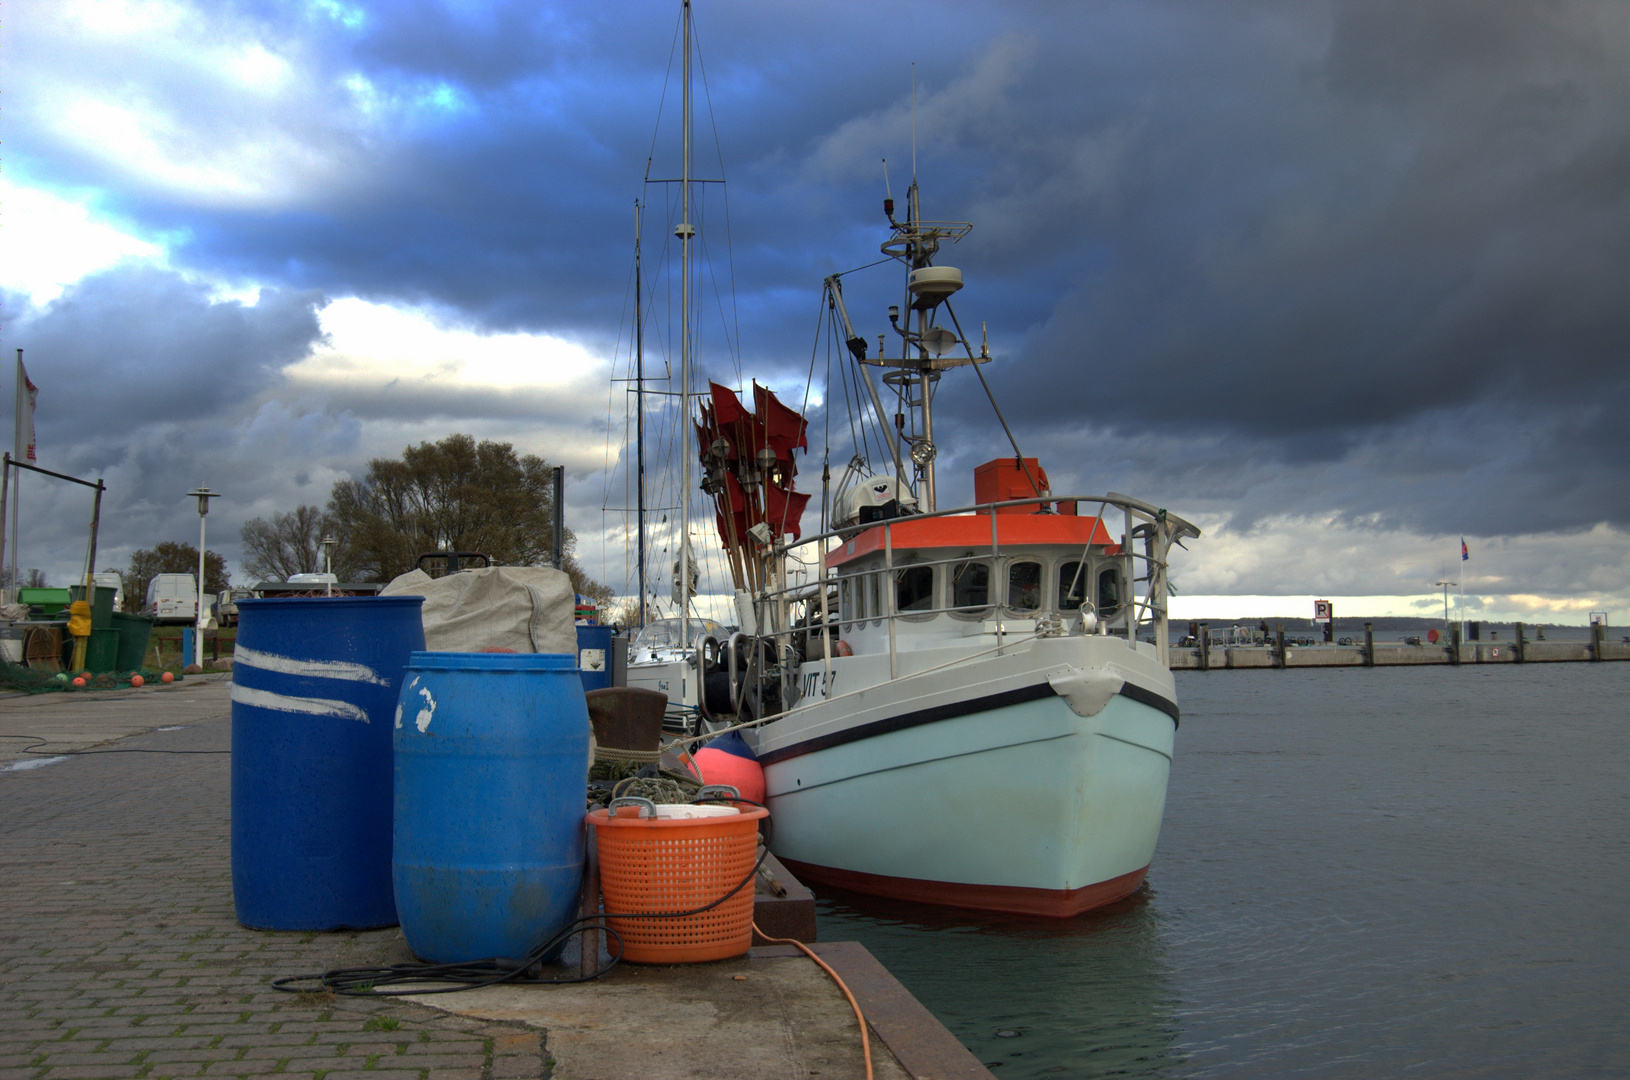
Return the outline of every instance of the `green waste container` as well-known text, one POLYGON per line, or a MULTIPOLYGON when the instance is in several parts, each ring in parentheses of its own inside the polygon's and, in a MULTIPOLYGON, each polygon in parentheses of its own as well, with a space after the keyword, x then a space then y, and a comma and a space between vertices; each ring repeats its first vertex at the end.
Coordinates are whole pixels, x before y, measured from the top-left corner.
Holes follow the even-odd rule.
POLYGON ((93 629, 87 644, 85 669, 93 673, 111 672, 116 670, 120 641, 120 632, 112 629, 93 629))
POLYGON ((115 670, 124 671, 139 670, 143 668, 148 649, 153 622, 148 617, 119 612, 112 612, 113 627, 119 635, 115 670))
POLYGON ((18 603, 26 604, 34 608, 42 615, 53 615, 65 608, 69 602, 69 590, 64 588, 42 587, 25 587, 18 590, 18 603))
MULTIPOLYGON (((113 630, 112 614, 116 589, 105 586, 96 586, 92 603, 92 630, 113 630)), ((73 586, 70 590, 71 600, 80 600, 84 595, 84 586, 73 586)))

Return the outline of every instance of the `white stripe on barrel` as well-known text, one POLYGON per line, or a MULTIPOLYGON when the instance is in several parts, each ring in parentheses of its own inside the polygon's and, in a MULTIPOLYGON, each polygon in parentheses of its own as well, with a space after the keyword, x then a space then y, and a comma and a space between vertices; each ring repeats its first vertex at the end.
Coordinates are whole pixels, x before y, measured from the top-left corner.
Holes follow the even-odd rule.
POLYGON ((280 694, 269 691, 247 687, 234 683, 230 699, 236 703, 275 711, 347 718, 369 723, 369 717, 364 710, 348 702, 280 694))
POLYGON ((234 664, 252 667, 290 676, 327 678, 386 686, 390 685, 390 680, 382 677, 371 668, 363 664, 343 661, 299 659, 239 646, 234 650, 234 664))

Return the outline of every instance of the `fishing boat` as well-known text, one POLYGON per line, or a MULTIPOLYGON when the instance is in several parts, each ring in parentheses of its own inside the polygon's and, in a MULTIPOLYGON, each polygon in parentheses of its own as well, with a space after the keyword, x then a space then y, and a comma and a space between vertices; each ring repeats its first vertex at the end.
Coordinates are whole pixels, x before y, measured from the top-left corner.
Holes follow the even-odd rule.
MULTIPOLYGON (((878 433, 857 450, 835 485, 823 465, 819 530, 805 536, 801 523, 810 495, 797 491, 798 458, 809 451, 805 418, 755 382, 749 402, 718 383, 692 393, 692 285, 691 9, 683 9, 683 168, 673 234, 681 246, 679 485, 672 618, 646 621, 645 439, 639 438, 640 635, 629 658, 627 682, 668 694, 670 731, 692 741, 737 726, 764 768, 776 855, 802 879, 882 896, 989 911, 1065 917, 1126 897, 1143 883, 1158 840, 1179 716, 1167 652, 1168 555, 1199 529, 1151 503, 1121 495, 1060 495, 1002 420, 1006 439, 974 473, 974 505, 939 508, 933 404, 943 376, 973 374, 996 407, 981 367, 992 359, 982 332, 977 353, 952 309, 963 275, 935 257, 971 233, 971 223, 923 220, 915 175, 901 217, 886 197, 884 254, 905 274, 904 305, 887 312, 899 348, 873 355, 848 315, 841 274, 826 278, 821 300, 860 404, 858 422, 878 433), (728 630, 696 612, 690 480, 697 464, 732 587, 735 628, 728 630)), ((849 396, 826 387, 826 406, 849 396)), ((634 386, 643 393, 643 359, 634 386)))
POLYGON ((700 422, 703 487, 715 496, 720 537, 753 604, 752 624, 698 663, 712 715, 736 718, 764 767, 776 855, 804 880, 897 899, 1024 915, 1068 916, 1124 898, 1143 883, 1158 841, 1179 717, 1167 638, 1168 554, 1200 529, 1152 504, 1122 495, 1065 495, 1053 492, 1041 462, 1023 455, 1014 439, 974 472, 975 505, 938 509, 933 406, 941 376, 958 367, 978 371, 991 357, 983 336, 976 354, 948 303, 962 285, 961 273, 934 257, 970 232, 971 223, 922 221, 914 177, 903 218, 885 201, 890 234, 881 249, 905 270, 908 312, 888 311, 900 350, 875 357, 848 318, 840 274, 826 280, 823 302, 837 322, 890 456, 875 473, 859 459, 829 497, 829 528, 800 537, 792 461, 805 433, 756 388, 753 412, 716 386, 700 422), (897 405, 891 416, 870 374, 878 368, 897 405))

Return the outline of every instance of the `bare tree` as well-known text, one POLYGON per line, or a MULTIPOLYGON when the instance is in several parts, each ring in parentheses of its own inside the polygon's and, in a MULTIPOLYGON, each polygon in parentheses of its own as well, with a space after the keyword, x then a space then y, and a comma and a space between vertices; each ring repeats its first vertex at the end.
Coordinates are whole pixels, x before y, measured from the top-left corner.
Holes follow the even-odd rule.
POLYGON ((247 580, 288 580, 293 574, 322 572, 325 568, 321 540, 332 533, 338 542, 331 556, 333 572, 343 580, 351 576, 353 569, 343 526, 317 506, 301 505, 291 512, 273 514, 269 519, 257 517, 245 523, 239 533, 243 549, 241 568, 247 580))

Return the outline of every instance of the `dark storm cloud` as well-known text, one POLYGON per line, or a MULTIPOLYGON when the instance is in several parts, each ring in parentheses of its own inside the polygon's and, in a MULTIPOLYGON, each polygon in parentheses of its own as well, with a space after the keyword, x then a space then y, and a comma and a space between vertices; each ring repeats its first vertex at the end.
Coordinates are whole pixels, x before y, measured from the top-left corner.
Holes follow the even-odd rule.
MULTIPOLYGON (((916 63, 915 153, 927 217, 975 221, 973 235, 941 256, 968 276, 956 309, 971 336, 989 323, 998 398, 1024 439, 1089 488, 1140 491, 1233 512, 1241 529, 1291 513, 1433 533, 1476 528, 1497 536, 1630 523, 1623 462, 1630 448, 1630 67, 1626 7, 1611 2, 1140 3, 699 4, 708 96, 699 107, 699 175, 718 175, 710 129, 717 126, 731 183, 728 262, 719 192, 707 189, 703 225, 713 278, 739 299, 742 365, 795 401, 806 369, 820 277, 876 259, 885 156, 894 196, 902 200, 913 160, 912 61, 916 63)), ((669 193, 641 187, 659 99, 666 95, 652 175, 676 175, 678 85, 667 76, 677 4, 414 3, 359 5, 352 26, 314 6, 235 4, 221 18, 293 63, 302 94, 248 117, 161 72, 143 92, 197 123, 196 145, 269 133, 302 151, 275 157, 267 194, 231 199, 125 180, 51 130, 52 117, 14 100, 8 152, 32 177, 105 189, 107 208, 171 237, 171 259, 201 273, 284 286, 261 301, 262 315, 189 306, 204 326, 265 323, 255 341, 297 349, 304 330, 272 331, 311 293, 448 306, 489 330, 541 330, 583 341, 612 342, 627 301, 632 198, 647 195, 646 268, 655 272, 673 222, 669 193)), ((974 379, 952 373, 942 400, 946 476, 1006 450, 974 379)), ((377 420, 526 413, 533 401, 472 391, 454 400, 369 388, 329 411, 377 420)), ((845 284, 860 332, 875 339, 899 277, 878 269, 845 284)), ((238 373, 238 387, 154 404, 175 417, 271 387, 265 364, 238 373)), ((77 64, 115 92, 129 73, 88 52, 77 64)), ((736 374, 715 350, 705 363, 716 377, 736 374)))
MULTIPOLYGON (((332 455, 354 447, 355 424, 284 413, 271 420, 254 400, 281 381, 281 368, 308 354, 321 335, 316 313, 323 300, 317 293, 266 289, 253 304, 211 297, 209 289, 174 272, 141 265, 124 265, 83 279, 39 310, 14 293, 3 297, 15 341, 28 342, 23 358, 40 390, 35 420, 41 465, 69 475, 106 480, 98 566, 122 567, 132 550, 166 539, 196 541, 196 510, 184 494, 206 476, 217 491, 277 490, 287 483, 275 462, 332 455)), ((30 475, 26 480, 21 548, 24 565, 45 567, 60 582, 82 556, 90 500, 80 488, 30 475)), ((214 515, 213 549, 235 542, 237 528, 223 529, 224 519, 240 518, 232 510, 214 515)))
POLYGON ((39 415, 41 438, 75 435, 77 442, 111 446, 102 439, 132 421, 142 424, 176 422, 237 407, 280 379, 281 368, 305 356, 322 334, 316 313, 324 300, 317 292, 265 289, 252 306, 233 299, 212 299, 209 288, 172 271, 132 263, 82 279, 41 310, 31 311, 14 295, 8 308, 24 310, 14 337, 48 360, 55 391, 73 402, 71 409, 56 408, 39 415))
POLYGON ((1076 359, 1108 393, 1100 406, 1051 398, 1058 405, 1085 405, 1096 420, 1138 426, 1184 424, 1272 439, 1335 432, 1334 451, 1380 426, 1462 403, 1522 401, 1547 414, 1589 404, 1603 388, 1621 395, 1630 334, 1624 297, 1630 294, 1630 141, 1622 8, 1552 5, 1403 5, 1338 6, 1327 44, 1312 55, 1263 54, 1254 90, 1237 76, 1225 86, 1188 85, 1201 100, 1228 90, 1248 92, 1208 135, 1193 110, 1151 109, 1122 168, 1113 220, 1099 223, 1111 247, 1108 265, 1065 296, 1031 341, 1029 391, 1076 359))

